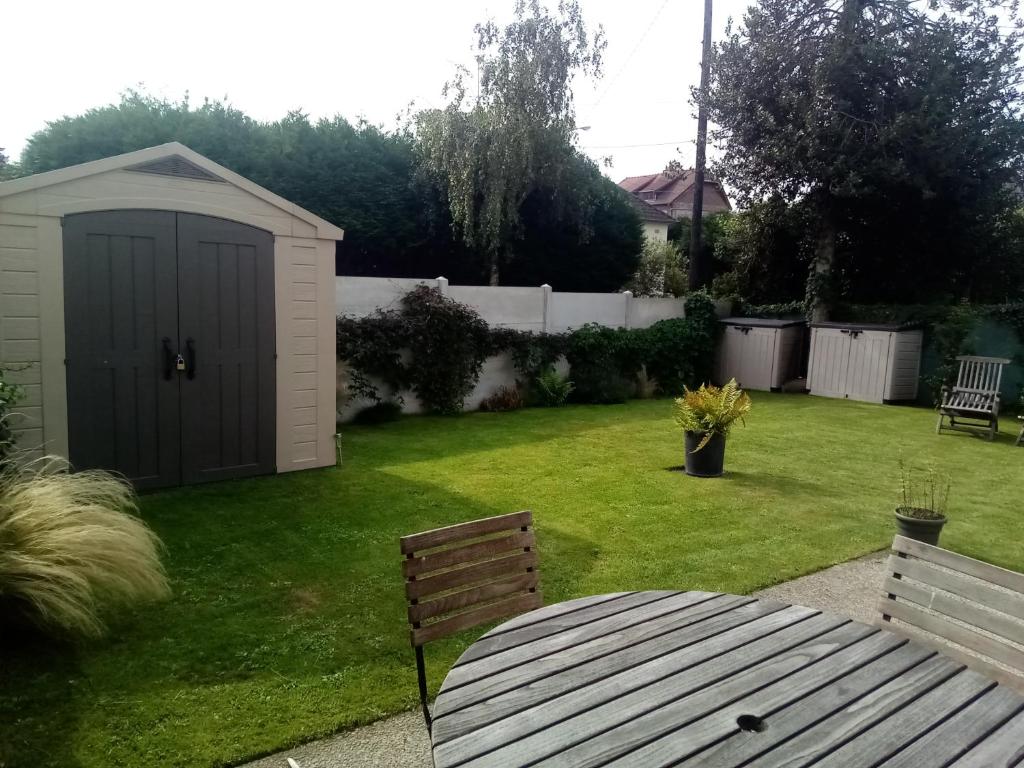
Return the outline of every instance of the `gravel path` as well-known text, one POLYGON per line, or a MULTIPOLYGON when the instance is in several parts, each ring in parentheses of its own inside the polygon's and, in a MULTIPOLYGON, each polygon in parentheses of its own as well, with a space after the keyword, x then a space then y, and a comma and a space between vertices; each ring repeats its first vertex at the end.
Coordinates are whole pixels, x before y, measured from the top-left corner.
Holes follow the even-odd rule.
MULTIPOLYGON (((355 729, 247 764, 244 768, 289 768, 287 758, 292 758, 303 768, 432 768, 429 742, 421 713, 417 710, 400 714, 364 727, 355 729)), ((772 598, 846 616, 864 623, 873 623, 875 618, 874 608, 884 574, 884 563, 888 554, 886 550, 757 592, 756 596, 772 598)), ((410 653, 410 675, 414 674, 410 653)))

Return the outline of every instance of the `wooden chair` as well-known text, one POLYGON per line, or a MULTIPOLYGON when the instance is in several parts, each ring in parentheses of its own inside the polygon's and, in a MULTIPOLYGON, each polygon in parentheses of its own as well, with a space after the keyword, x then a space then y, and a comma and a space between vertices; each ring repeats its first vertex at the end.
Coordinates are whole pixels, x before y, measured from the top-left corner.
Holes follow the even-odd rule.
POLYGON ((532 511, 522 511, 414 534, 400 538, 400 551, 406 558, 403 563, 411 643, 415 650, 420 699, 428 731, 431 724, 423 651, 424 644, 485 623, 542 607, 532 511))
POLYGON ((889 559, 879 607, 884 623, 897 619, 901 624, 886 627, 920 641, 1000 682, 1024 693, 1024 575, 901 536, 896 536, 892 546, 894 553, 889 559))
POLYGON ((973 356, 958 356, 960 365, 956 385, 951 389, 943 385, 936 432, 940 434, 943 429, 974 432, 987 430, 989 440, 993 440, 998 428, 998 419, 1002 368, 1012 362, 1008 359, 973 356), (958 425, 957 420, 967 422, 958 425), (949 425, 942 423, 948 418, 949 425))

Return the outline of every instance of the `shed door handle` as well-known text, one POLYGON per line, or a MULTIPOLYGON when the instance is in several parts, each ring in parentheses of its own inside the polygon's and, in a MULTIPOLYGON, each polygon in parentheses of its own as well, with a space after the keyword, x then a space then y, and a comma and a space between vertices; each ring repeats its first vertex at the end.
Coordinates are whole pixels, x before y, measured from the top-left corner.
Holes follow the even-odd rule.
POLYGON ((190 380, 194 379, 196 374, 196 359, 195 342, 193 338, 189 337, 186 341, 186 354, 187 358, 186 369, 186 377, 190 380))
POLYGON ((171 346, 171 338, 164 336, 162 340, 163 366, 163 379, 167 381, 171 380, 172 374, 174 355, 171 346))

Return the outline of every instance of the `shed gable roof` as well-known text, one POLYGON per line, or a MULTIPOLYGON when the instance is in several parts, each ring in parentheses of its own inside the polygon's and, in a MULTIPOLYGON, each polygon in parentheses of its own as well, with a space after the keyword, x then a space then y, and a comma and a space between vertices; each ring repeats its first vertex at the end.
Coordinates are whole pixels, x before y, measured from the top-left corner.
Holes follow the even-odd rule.
POLYGON ((215 183, 228 183, 315 227, 318 238, 340 240, 344 233, 340 228, 194 151, 179 142, 171 142, 165 144, 0 183, 0 198, 117 170, 126 170, 182 177, 215 183))

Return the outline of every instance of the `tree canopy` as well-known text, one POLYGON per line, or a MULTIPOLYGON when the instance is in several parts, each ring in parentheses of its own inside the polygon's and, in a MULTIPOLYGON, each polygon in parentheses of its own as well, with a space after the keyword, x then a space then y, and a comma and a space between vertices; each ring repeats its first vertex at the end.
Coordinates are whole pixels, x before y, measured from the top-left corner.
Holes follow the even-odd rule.
POLYGON ((1002 0, 758 0, 715 49, 708 102, 722 154, 714 169, 746 206, 771 199, 798 203, 810 215, 815 246, 807 285, 809 297, 822 315, 837 296, 854 301, 929 300, 954 297, 997 298, 1007 287, 999 280, 1017 254, 1009 253, 999 235, 1018 204, 1024 160, 1024 125, 1021 118, 1021 37, 1013 3, 1002 0))
MULTIPOLYGON (((479 284, 488 280, 487 254, 456 235, 445 187, 417 169, 418 137, 409 129, 386 130, 362 121, 352 123, 341 117, 312 121, 301 112, 291 112, 279 121, 260 123, 226 102, 206 100, 197 107, 186 98, 173 102, 130 90, 118 103, 56 120, 30 138, 19 165, 0 163, 0 174, 37 173, 172 141, 181 143, 345 229, 345 238, 338 248, 338 274, 405 277, 447 277, 456 283, 479 284)), ((517 211, 519 225, 515 235, 508 233, 507 253, 515 254, 504 280, 505 284, 536 285, 546 282, 564 290, 617 290, 633 271, 641 243, 640 224, 615 185, 600 175, 593 163, 570 147, 556 180, 531 189, 517 211)))
POLYGON ((572 84, 576 76, 599 76, 605 43, 601 28, 592 36, 584 23, 577 0, 562 0, 554 13, 535 0, 517 0, 514 21, 501 28, 492 21, 476 25, 479 75, 478 93, 470 100, 464 70, 445 88, 451 102, 442 110, 427 110, 417 115, 417 145, 421 171, 441 188, 449 206, 454 225, 467 246, 483 256, 490 283, 527 280, 542 272, 540 254, 557 259, 550 274, 577 286, 588 282, 579 271, 609 263, 599 281, 620 286, 635 265, 640 249, 636 216, 574 146, 576 131, 572 84), (563 251, 577 256, 558 263, 556 253, 544 245, 556 239, 563 251), (622 262, 629 268, 624 273, 612 265, 622 262))

